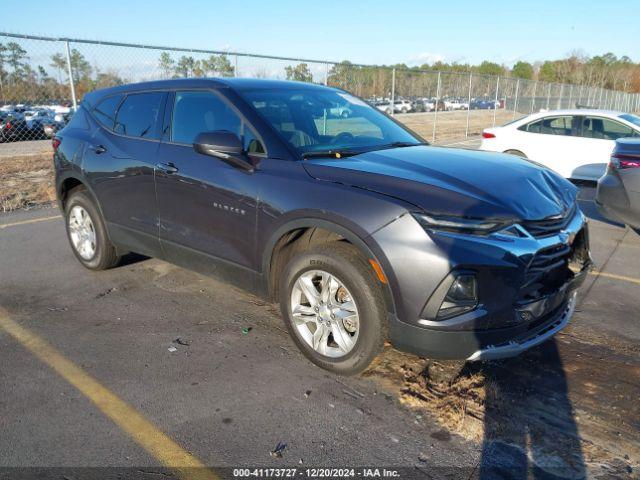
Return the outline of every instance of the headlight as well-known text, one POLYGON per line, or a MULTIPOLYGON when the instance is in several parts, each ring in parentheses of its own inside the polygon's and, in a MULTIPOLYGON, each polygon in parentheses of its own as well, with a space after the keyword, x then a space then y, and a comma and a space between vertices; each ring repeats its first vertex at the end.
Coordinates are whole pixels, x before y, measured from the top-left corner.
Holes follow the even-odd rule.
POLYGON ((413 216, 425 229, 450 231, 455 232, 482 235, 486 235, 504 228, 512 222, 505 221, 467 218, 463 217, 439 216, 435 216, 418 213, 414 213, 413 216))

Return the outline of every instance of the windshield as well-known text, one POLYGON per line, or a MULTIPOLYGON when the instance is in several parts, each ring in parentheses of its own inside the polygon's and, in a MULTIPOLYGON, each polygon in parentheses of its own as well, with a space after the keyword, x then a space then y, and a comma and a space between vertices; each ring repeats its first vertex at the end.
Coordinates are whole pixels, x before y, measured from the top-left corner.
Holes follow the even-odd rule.
POLYGON ((623 119, 635 125, 640 127, 640 117, 636 115, 632 114, 624 114, 619 116, 619 118, 623 119))
POLYGON ((300 156, 306 156, 314 153, 346 151, 354 151, 361 152, 375 149, 392 144, 419 144, 420 140, 377 110, 358 98, 343 92, 327 89, 288 89, 244 91, 240 93, 300 156))

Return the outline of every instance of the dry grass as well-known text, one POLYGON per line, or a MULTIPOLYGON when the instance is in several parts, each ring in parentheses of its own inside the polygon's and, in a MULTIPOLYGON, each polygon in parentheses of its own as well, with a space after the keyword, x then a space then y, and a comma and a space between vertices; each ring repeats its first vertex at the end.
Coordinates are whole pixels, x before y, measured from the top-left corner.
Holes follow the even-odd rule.
MULTIPOLYGON (((467 118, 469 122, 469 136, 476 136, 481 134, 483 129, 488 128, 494 125, 494 112, 495 114, 495 125, 498 126, 512 120, 514 116, 512 111, 473 110, 469 112, 464 111, 438 112, 437 116, 433 113, 412 113, 401 115, 396 115, 396 119, 429 141, 433 139, 433 126, 436 121, 436 129, 435 144, 463 138, 466 132, 467 118)), ((523 115, 517 113, 516 118, 523 115)))
POLYGON ((52 159, 50 154, 36 154, 32 155, 23 155, 0 158, 0 208, 3 212, 50 203, 55 200, 54 176, 52 159))

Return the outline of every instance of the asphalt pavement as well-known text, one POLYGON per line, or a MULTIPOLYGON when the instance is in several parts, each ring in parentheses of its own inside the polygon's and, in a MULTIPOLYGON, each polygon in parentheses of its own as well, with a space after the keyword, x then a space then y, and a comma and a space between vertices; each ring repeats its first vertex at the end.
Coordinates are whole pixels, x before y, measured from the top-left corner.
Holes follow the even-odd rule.
MULTIPOLYGON (((288 336, 276 307, 233 287, 161 261, 130 255, 119 268, 97 273, 84 269, 71 254, 58 210, 50 208, 0 215, 0 476, 6 467, 127 467, 152 479, 177 454, 220 473, 226 467, 322 467, 371 466, 401 467, 424 478, 444 478, 447 466, 449 479, 481 475, 480 460, 487 455, 486 444, 462 435, 443 433, 443 423, 433 411, 408 407, 393 388, 373 375, 338 377, 315 367, 302 356, 288 336)), ((591 188, 583 188, 580 205, 591 218, 591 240, 596 269, 583 287, 577 317, 564 335, 565 343, 588 342, 600 349, 613 349, 629 367, 623 379, 608 371, 609 380, 624 383, 624 396, 631 396, 621 408, 633 412, 640 394, 638 344, 640 337, 640 237, 630 230, 602 219, 593 208, 591 188)), ((575 434, 618 456, 626 473, 637 472, 637 449, 619 450, 640 437, 640 420, 626 416, 626 428, 605 426, 611 437, 578 428, 575 434)), ((572 416, 579 417, 582 406, 573 404, 572 416)), ((583 387, 588 379, 576 377, 583 387)))

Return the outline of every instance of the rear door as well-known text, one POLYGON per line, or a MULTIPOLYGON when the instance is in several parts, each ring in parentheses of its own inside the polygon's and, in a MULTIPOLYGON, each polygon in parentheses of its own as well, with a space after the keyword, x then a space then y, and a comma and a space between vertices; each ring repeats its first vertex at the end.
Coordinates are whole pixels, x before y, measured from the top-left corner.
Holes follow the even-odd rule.
POLYGON ((161 255, 158 233, 158 214, 155 191, 154 170, 159 143, 162 118, 166 96, 166 92, 145 92, 109 97, 97 105, 93 112, 95 117, 103 126, 96 129, 85 156, 85 171, 100 202, 109 233, 115 243, 127 247, 136 252, 156 256, 161 255))
POLYGON ((596 180, 604 174, 617 138, 630 137, 634 135, 634 131, 631 127, 612 119, 595 115, 580 116, 580 128, 579 132, 581 140, 579 146, 578 153, 581 161, 576 164, 572 174, 574 178, 590 180, 596 180))
POLYGON ((577 134, 577 121, 573 115, 558 115, 545 117, 519 127, 516 144, 513 148, 522 150, 527 157, 540 163, 554 170, 567 178, 571 176, 579 157, 576 152, 580 139, 577 134))

